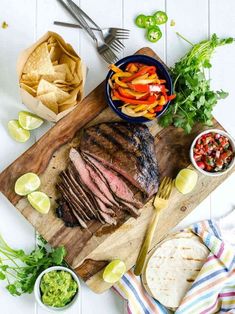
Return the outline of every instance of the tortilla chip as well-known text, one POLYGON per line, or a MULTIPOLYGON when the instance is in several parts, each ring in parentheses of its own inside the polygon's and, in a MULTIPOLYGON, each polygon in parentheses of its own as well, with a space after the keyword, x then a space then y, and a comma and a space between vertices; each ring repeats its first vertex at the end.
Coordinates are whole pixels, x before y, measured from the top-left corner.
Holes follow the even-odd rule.
POLYGON ((34 97, 35 97, 37 93, 35 88, 29 86, 21 82, 20 85, 21 89, 22 88, 34 97))
POLYGON ((49 82, 53 82, 59 80, 60 80, 64 81, 66 77, 66 73, 58 72, 53 73, 55 74, 47 75, 43 75, 41 78, 49 82))
POLYGON ((55 113, 57 114, 58 112, 58 105, 56 101, 56 96, 54 92, 49 92, 51 93, 47 93, 36 97, 44 104, 42 105, 44 105, 54 112, 55 113))
POLYGON ((21 80, 30 81, 39 81, 40 77, 40 75, 35 73, 25 73, 27 74, 22 74, 21 79, 21 80))
POLYGON ((56 97, 56 101, 57 103, 61 103, 68 99, 70 96, 70 94, 59 89, 56 85, 49 82, 43 79, 41 79, 38 86, 37 93, 38 96, 52 92, 54 93, 56 97))
POLYGON ((59 62, 60 60, 60 64, 64 64, 63 63, 67 64, 72 74, 75 72, 76 66, 76 62, 70 57, 66 54, 62 53, 64 54, 61 54, 60 58, 59 62))
POLYGON ((55 62, 59 60, 62 53, 62 52, 61 48, 57 45, 53 47, 51 47, 50 53, 49 51, 51 61, 54 62, 55 62))
POLYGON ((23 73, 34 73, 35 75, 40 74, 38 75, 52 74, 54 73, 54 69, 50 59, 50 57, 47 46, 46 42, 37 47, 32 53, 29 57, 25 64, 23 71, 23 73))

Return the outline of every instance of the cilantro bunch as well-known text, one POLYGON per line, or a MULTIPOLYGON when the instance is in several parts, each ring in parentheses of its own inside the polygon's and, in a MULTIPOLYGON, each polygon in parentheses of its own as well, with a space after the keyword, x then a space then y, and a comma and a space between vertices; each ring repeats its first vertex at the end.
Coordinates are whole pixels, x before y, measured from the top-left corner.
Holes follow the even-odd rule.
POLYGON ((183 128, 186 133, 190 133, 194 124, 198 122, 209 126, 212 125, 212 111, 219 99, 225 99, 229 94, 221 90, 219 91, 213 91, 210 87, 210 80, 205 77, 205 69, 211 68, 210 60, 216 47, 225 45, 234 42, 233 38, 219 39, 216 34, 213 34, 210 40, 206 40, 194 45, 178 33, 177 34, 182 38, 188 42, 193 48, 170 69, 174 84, 174 93, 176 94, 176 98, 174 99, 166 112, 160 120, 160 125, 166 127, 173 124, 176 127, 183 128))
POLYGON ((30 254, 26 254, 23 250, 16 250, 11 248, 5 241, 0 234, 0 280, 7 280, 8 284, 6 287, 9 292, 14 296, 19 296, 25 293, 31 293, 33 290, 35 282, 40 273, 46 269, 51 266, 58 265, 65 265, 64 258, 66 254, 64 247, 60 247, 53 249, 48 248, 44 239, 40 238, 39 243, 36 249, 31 252, 30 254))

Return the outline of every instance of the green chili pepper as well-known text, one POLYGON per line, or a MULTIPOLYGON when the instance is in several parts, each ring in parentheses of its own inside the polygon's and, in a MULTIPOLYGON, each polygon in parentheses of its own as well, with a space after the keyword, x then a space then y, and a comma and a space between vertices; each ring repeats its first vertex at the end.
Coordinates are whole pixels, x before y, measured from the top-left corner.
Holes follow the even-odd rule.
POLYGON ((141 28, 145 28, 145 26, 146 16, 142 14, 141 14, 137 16, 135 20, 135 24, 139 27, 141 28))
POLYGON ((167 22, 168 18, 167 14, 165 12, 161 11, 157 11, 153 16, 155 20, 155 22, 157 25, 164 24, 167 22))
POLYGON ((162 37, 162 33, 159 27, 157 26, 155 26, 149 29, 148 30, 147 35, 147 39, 151 42, 155 43, 156 42, 162 37))
POLYGON ((152 16, 146 16, 145 21, 145 28, 147 28, 147 29, 156 25, 155 18, 152 16))

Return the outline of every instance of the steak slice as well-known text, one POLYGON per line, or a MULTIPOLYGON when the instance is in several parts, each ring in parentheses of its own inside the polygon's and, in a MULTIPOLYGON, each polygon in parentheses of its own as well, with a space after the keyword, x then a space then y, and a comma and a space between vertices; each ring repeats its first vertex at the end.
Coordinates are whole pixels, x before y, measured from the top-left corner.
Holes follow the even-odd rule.
POLYGON ((135 186, 145 193, 148 199, 157 192, 159 177, 158 170, 154 148, 154 140, 146 125, 138 124, 120 123, 116 123, 103 123, 87 128, 84 132, 80 145, 81 151, 86 153, 103 163, 104 165, 109 167, 119 173, 135 186))
POLYGON ((84 215, 83 211, 78 203, 72 199, 72 196, 70 196, 71 191, 67 191, 66 187, 61 183, 57 185, 57 186, 62 195, 63 199, 65 200, 67 205, 71 210, 74 216, 75 216, 79 223, 83 228, 87 228, 87 225, 85 221, 91 219, 86 219, 86 217, 84 215))
POLYGON ((72 196, 73 194, 75 200, 79 203, 83 210, 85 215, 89 221, 90 218, 94 218, 96 216, 94 211, 93 210, 90 206, 90 204, 85 201, 87 200, 83 198, 81 193, 80 190, 79 184, 77 184, 76 180, 75 180, 70 176, 68 171, 67 170, 63 172, 62 171, 61 175, 64 179, 64 180, 67 185, 69 190, 71 187, 72 192, 72 196))
MULTIPOLYGON (((137 208, 139 208, 143 207, 144 203, 140 201, 140 200, 136 198, 131 188, 131 184, 128 185, 125 181, 126 180, 121 177, 121 175, 105 166, 103 164, 92 157, 86 154, 84 154, 89 161, 94 165, 107 182, 114 195, 119 199, 131 204, 137 208)), ((136 187, 134 187, 135 192, 137 191, 136 187)))
POLYGON ((105 196, 113 205, 118 206, 120 206, 119 205, 114 198, 107 185, 104 181, 100 174, 96 169, 96 168, 91 165, 86 159, 86 168, 89 172, 91 178, 92 177, 94 182, 97 186, 101 193, 105 195, 105 196))
POLYGON ((112 204, 102 193, 92 179, 89 172, 86 167, 86 165, 79 152, 73 148, 71 148, 69 155, 70 159, 75 167, 80 177, 82 184, 86 186, 92 193, 102 201, 105 205, 112 206, 112 204))
POLYGON ((88 206, 88 207, 92 212, 95 217, 99 217, 97 215, 98 206, 94 199, 94 197, 82 184, 78 174, 74 168, 72 164, 68 167, 69 178, 70 177, 73 182, 74 185, 78 192, 79 193, 80 193, 83 200, 86 205, 87 202, 88 206))
POLYGON ((79 226, 79 223, 77 219, 73 214, 67 204, 62 200, 60 200, 60 204, 57 208, 56 211, 57 217, 62 219, 67 227, 74 227, 79 226))

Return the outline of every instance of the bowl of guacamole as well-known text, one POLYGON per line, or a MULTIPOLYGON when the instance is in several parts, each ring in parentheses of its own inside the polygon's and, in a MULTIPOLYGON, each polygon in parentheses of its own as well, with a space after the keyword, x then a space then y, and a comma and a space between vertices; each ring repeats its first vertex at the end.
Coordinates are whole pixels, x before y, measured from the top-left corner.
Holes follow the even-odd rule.
POLYGON ((44 308, 51 311, 63 311, 68 308, 69 308, 79 299, 80 291, 80 284, 78 278, 75 273, 71 270, 65 267, 59 266, 54 266, 56 267, 51 267, 42 272, 37 279, 34 287, 34 291, 35 297, 38 303, 44 308))

